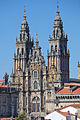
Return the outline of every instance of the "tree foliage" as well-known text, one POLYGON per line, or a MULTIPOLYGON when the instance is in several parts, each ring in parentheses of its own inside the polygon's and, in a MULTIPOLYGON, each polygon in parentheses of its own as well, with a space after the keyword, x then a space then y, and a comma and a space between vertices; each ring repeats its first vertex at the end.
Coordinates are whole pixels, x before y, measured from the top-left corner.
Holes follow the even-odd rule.
POLYGON ((18 117, 16 117, 16 120, 27 120, 27 118, 25 114, 26 113, 22 113, 24 114, 18 115, 18 117))

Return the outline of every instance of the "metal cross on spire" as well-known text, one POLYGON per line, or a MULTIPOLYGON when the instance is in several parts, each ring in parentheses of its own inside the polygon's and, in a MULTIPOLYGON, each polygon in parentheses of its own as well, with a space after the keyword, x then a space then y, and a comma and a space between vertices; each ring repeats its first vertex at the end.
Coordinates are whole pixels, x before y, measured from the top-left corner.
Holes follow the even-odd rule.
POLYGON ((26 19, 26 8, 25 10, 26 6, 24 6, 24 19, 26 19))
POLYGON ((59 5, 59 1, 61 0, 57 0, 57 5, 59 5))
POLYGON ((26 7, 24 4, 24 9, 25 11, 26 7))

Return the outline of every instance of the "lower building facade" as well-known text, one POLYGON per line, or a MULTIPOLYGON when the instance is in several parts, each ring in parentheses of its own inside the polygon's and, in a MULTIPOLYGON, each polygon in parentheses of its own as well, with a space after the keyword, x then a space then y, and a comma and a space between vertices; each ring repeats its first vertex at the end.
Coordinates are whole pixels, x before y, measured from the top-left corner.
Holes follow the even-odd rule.
POLYGON ((13 117, 17 116, 17 101, 18 93, 14 88, 6 87, 8 88, 2 87, 0 87, 0 118, 6 117, 10 117, 13 116, 13 117))

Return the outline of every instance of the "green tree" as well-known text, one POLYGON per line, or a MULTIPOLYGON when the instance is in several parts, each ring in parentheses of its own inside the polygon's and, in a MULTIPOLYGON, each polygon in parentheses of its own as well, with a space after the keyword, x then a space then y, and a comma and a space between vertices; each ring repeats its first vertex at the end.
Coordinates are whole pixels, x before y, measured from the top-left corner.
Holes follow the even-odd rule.
POLYGON ((18 115, 18 117, 16 117, 16 120, 27 120, 27 118, 25 114, 26 113, 22 113, 24 114, 18 115))

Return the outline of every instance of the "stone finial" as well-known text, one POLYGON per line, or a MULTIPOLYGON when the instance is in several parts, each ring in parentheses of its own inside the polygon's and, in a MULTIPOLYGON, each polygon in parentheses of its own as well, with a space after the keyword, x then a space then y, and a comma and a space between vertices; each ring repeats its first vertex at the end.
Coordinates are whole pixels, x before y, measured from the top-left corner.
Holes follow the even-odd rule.
POLYGON ((65 33, 63 29, 63 36, 65 39, 65 33))
POLYGON ((47 58, 49 55, 49 50, 47 48, 47 58))
POLYGON ((70 55, 70 52, 68 48, 68 55, 70 55))
POLYGON ((17 36, 16 38, 16 43, 17 41, 17 36))
POLYGON ((12 68, 12 75, 13 73, 13 66, 12 68))
POLYGON ((78 67, 80 67, 80 64, 78 60, 78 67))
POLYGON ((36 41, 37 39, 37 32, 36 34, 36 41))
POLYGON ((80 64, 78 60, 78 78, 80 81, 80 64))
POLYGON ((79 60, 78 63, 79 65, 79 60))
POLYGON ((43 52, 42 54, 42 58, 44 56, 43 52))
POLYGON ((35 43, 35 47, 38 47, 38 43, 37 32, 36 34, 36 38, 35 43))
POLYGON ((49 35, 49 40, 51 37, 49 33, 49 35))
POLYGON ((13 68, 12 66, 12 71, 11 76, 13 76, 13 68))
POLYGON ((15 51, 14 53, 14 59, 16 56, 15 51))
POLYGON ((52 33, 52 38, 54 38, 54 33, 52 33))
POLYGON ((5 74, 3 78, 5 86, 6 84, 7 86, 9 76, 5 71, 5 74))
POLYGON ((32 42, 34 46, 34 38, 32 36, 32 42))
POLYGON ((20 34, 19 36, 19 42, 20 40, 20 34))
POLYGON ((36 35, 36 39, 35 43, 38 43, 37 32, 36 35))
POLYGON ((34 38, 32 36, 32 40, 34 43, 34 38))
POLYGON ((68 39, 67 33, 66 35, 66 39, 68 39))

